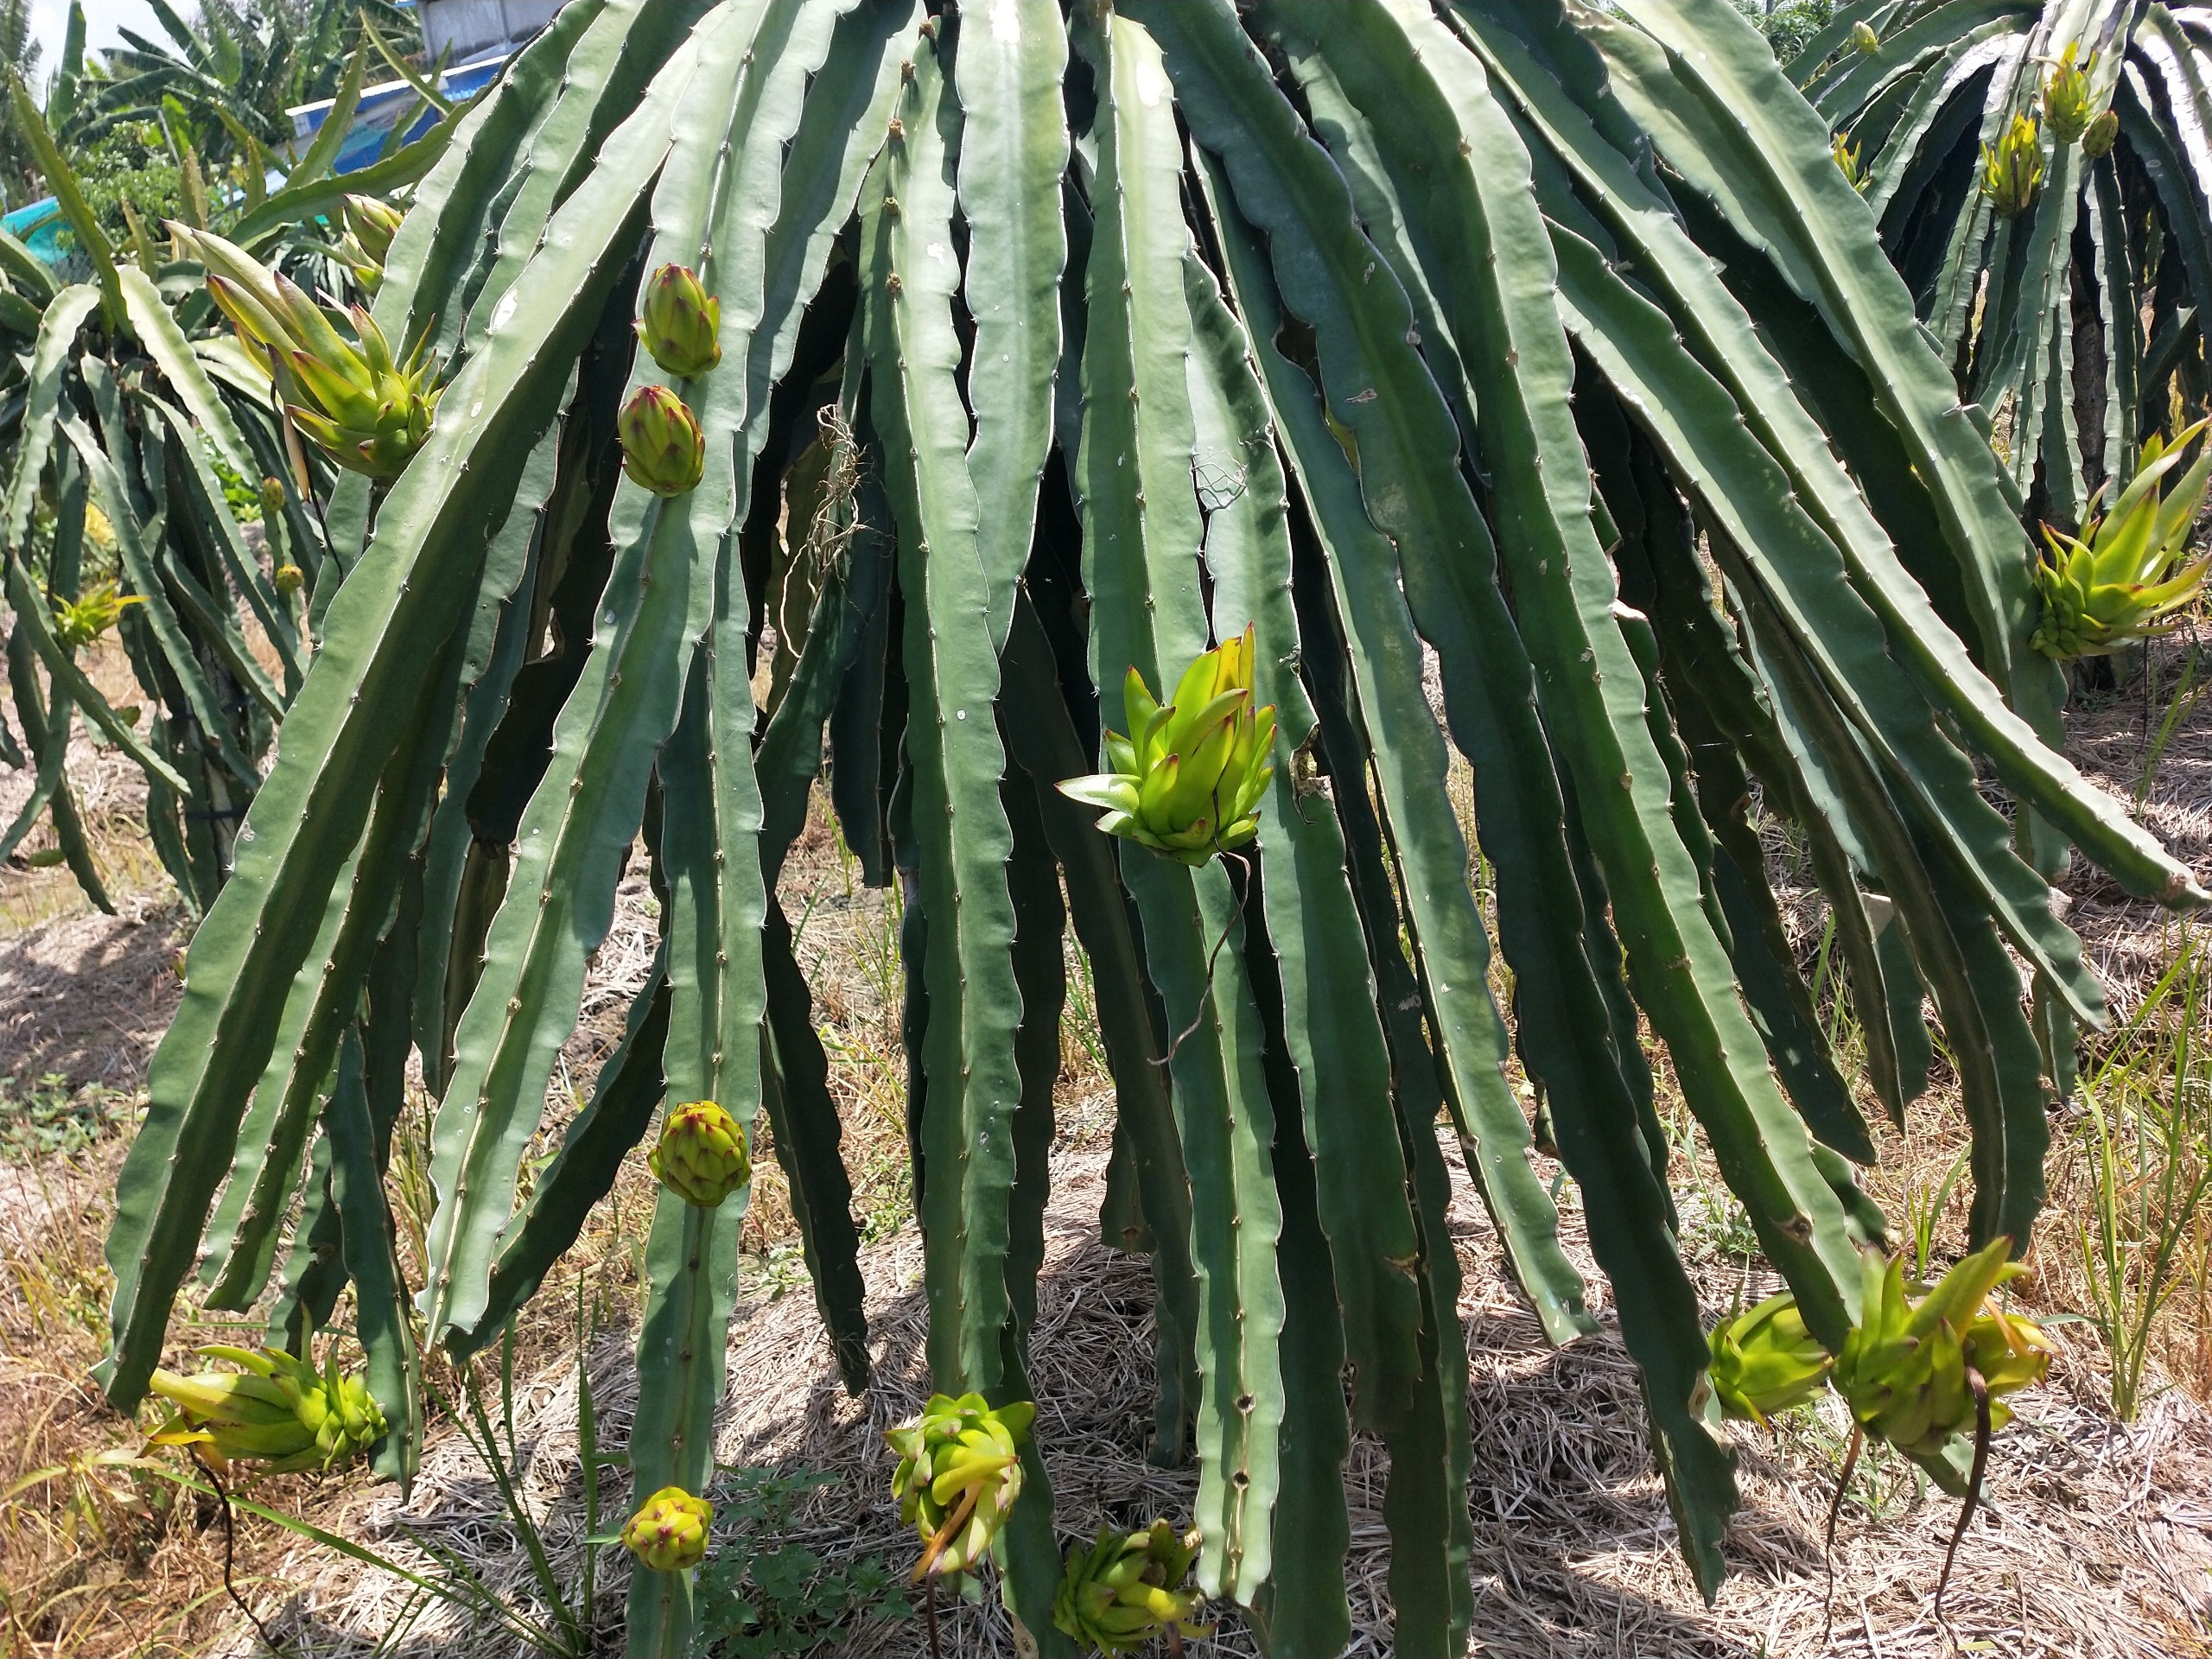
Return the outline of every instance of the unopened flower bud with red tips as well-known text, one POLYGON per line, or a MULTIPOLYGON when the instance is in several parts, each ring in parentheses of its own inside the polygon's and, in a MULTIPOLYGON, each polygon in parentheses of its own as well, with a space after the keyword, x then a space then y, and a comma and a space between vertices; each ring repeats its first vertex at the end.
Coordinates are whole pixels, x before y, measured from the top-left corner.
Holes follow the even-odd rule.
POLYGON ((258 486, 258 498, 264 517, 272 518, 283 512, 286 505, 287 497, 285 487, 282 480, 273 476, 264 476, 258 486))
POLYGON ((299 566, 288 561, 276 566, 272 574, 272 584, 279 594, 288 597, 297 592, 303 584, 304 574, 299 566))
POLYGON ((2093 161, 2103 158, 2113 150, 2120 131, 2120 119, 2116 111, 2107 106, 2092 120, 2083 133, 2082 143, 2084 156, 2093 161))
POLYGON ((640 316, 634 327, 659 368, 682 379, 706 373, 721 361, 719 340, 720 300, 707 294, 694 270, 673 263, 662 265, 646 280, 640 316))
POLYGON ((618 415, 617 433, 625 454, 624 470, 632 481, 659 496, 672 497, 686 494, 698 485, 703 475, 705 447, 703 432, 691 410, 672 391, 658 385, 640 387, 618 415))
POLYGON ((653 1493, 624 1525, 620 1540, 645 1567, 661 1572, 681 1572, 697 1566, 705 1556, 714 1508, 708 1501, 672 1484, 653 1493))
POLYGON ((668 1115, 659 1141, 648 1155, 649 1167, 664 1186, 695 1207, 714 1209, 749 1182, 752 1172, 745 1131, 724 1108, 711 1101, 699 1101, 675 1107, 668 1115))

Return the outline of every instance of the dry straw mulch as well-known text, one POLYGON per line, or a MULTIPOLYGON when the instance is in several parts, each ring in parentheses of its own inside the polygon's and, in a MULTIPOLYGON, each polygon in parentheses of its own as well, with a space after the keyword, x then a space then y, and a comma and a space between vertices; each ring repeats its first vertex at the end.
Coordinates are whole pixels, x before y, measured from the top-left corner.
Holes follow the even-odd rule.
MULTIPOLYGON (((1837 1447, 1805 1426, 1779 1441, 1738 1432, 1745 1505, 1728 1541, 1733 1573, 1708 1611, 1674 1552, 1674 1529, 1648 1454, 1634 1368, 1612 1332, 1553 1351, 1510 1287, 1479 1202, 1456 1166, 1453 1219, 1468 1281, 1461 1308, 1472 1357, 1477 1651, 1509 1656, 1919 1656, 1964 1651, 2133 1659, 2212 1650, 2212 1417, 2178 1392, 2160 1396, 2131 1429, 2099 1411, 2094 1374, 2074 1363, 2022 1400, 2020 1418, 1993 1451, 1986 1514, 1963 1542, 1941 1628, 1929 1604, 1955 1507, 1892 1478, 1880 1520, 1847 1506, 1839 1535, 1831 1603, 1821 1541, 1837 1447)), ((913 1545, 882 1496, 890 1466, 880 1431, 915 1409, 925 1393, 919 1243, 909 1227, 866 1254, 877 1383, 861 1400, 843 1394, 810 1297, 802 1290, 765 1303, 734 1325, 717 1449, 722 1462, 836 1475, 800 1505, 798 1538, 831 1560, 908 1559, 913 1545)), ((1189 1510, 1195 1476, 1144 1461, 1151 1383, 1148 1268, 1096 1242, 1103 1160, 1095 1149, 1068 1147, 1060 1154, 1034 1355, 1039 1429, 1065 1539, 1189 1510)), ((404 1556, 409 1527, 463 1551, 491 1580, 527 1598, 531 1575, 480 1467, 453 1437, 432 1447, 410 1505, 389 1490, 364 1491, 327 1523, 404 1556)), ((276 1571, 299 1588, 272 1612, 299 1659, 366 1653, 401 1606, 398 1585, 304 1549, 276 1571)), ((531 1492, 567 1564, 581 1547, 574 1370, 555 1368, 523 1388, 517 1408, 531 1492)), ((1389 1655, 1382 1451, 1364 1440, 1353 1452, 1352 1578, 1358 1654, 1389 1655)), ((947 1613, 944 1652, 970 1659, 1015 1654, 1013 1634, 994 1603, 947 1613)), ((604 1433, 620 1435, 635 1392, 620 1334, 602 1338, 592 1357, 604 1433)), ((429 1615, 398 1650, 493 1659, 502 1645, 429 1615)), ((927 1651, 919 1622, 857 1629, 842 1651, 912 1659, 927 1651)), ((1230 1614, 1194 1655, 1254 1655, 1251 1637, 1230 1614)), ((1736 1274, 1719 1267, 1705 1287, 1717 1312, 1737 1295, 1736 1274)), ((618 1472, 603 1489, 618 1507, 626 1484, 618 1472)), ((620 1585, 612 1585, 605 1618, 619 1620, 620 1585)))

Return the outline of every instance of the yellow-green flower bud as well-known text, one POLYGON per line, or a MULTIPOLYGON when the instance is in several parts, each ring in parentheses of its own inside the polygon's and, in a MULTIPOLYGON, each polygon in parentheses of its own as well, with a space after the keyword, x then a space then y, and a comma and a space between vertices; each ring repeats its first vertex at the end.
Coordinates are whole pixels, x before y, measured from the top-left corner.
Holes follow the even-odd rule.
POLYGON ((1871 171, 1862 163, 1860 149, 1849 143, 1845 134, 1839 132, 1834 135, 1832 142, 1832 154, 1839 168, 1854 190, 1863 193, 1871 181, 1871 171))
POLYGON ((1160 704, 1133 665, 1124 681, 1128 736, 1108 729, 1102 739, 1111 772, 1060 781, 1058 790, 1073 799, 1106 810, 1096 826, 1195 868, 1254 840, 1258 830, 1258 805, 1274 774, 1268 761, 1275 733, 1275 708, 1252 706, 1252 678, 1256 629, 1249 626, 1244 634, 1199 656, 1183 674, 1171 703, 1160 704))
POLYGON ((2057 143, 2067 144, 2082 138, 2095 117, 2091 100, 2090 78, 2098 57, 2094 50, 2084 62, 2075 65, 2078 43, 2069 43, 2046 73, 2043 92, 2044 116, 2057 143))
POLYGON ((669 1112, 659 1141, 648 1155, 649 1168, 663 1185, 689 1204, 700 1208, 715 1208, 749 1182, 752 1172, 745 1132, 727 1110, 712 1101, 700 1101, 676 1107, 669 1112))
POLYGON ((2119 136, 2120 122, 2117 112, 2108 107, 2091 119, 2082 136, 2083 156, 2091 160, 2101 159, 2111 152, 2119 136))
POLYGON ((672 1484, 654 1492, 623 1526, 620 1540, 645 1567, 659 1572, 681 1572, 697 1566, 705 1555, 715 1509, 704 1499, 672 1484))
POLYGON ((272 574, 272 585, 280 594, 289 597, 298 591, 303 584, 304 575, 301 568, 289 560, 277 565, 272 574))
POLYGON ((678 497, 694 489, 703 477, 705 447, 703 432, 691 411, 675 393, 659 385, 645 385, 636 392, 618 415, 617 433, 624 451, 624 473, 642 487, 664 497, 678 497))
POLYGON ((1191 1622, 1204 1598, 1187 1580, 1200 1543, 1197 1530, 1179 1535, 1162 1519, 1147 1529, 1122 1534, 1103 1529, 1091 1548, 1071 1551, 1052 1606, 1054 1625, 1072 1638, 1105 1653, 1130 1652, 1146 1647, 1172 1626, 1185 1637, 1196 1637, 1206 1632, 1191 1622))
POLYGON ((1764 1426, 1771 1416, 1810 1399, 1827 1380, 1831 1357, 1808 1331, 1792 1295, 1785 1292, 1717 1326, 1710 1337, 1711 1363, 1704 1382, 1725 1416, 1753 1420, 1764 1426))
POLYGON ((171 223, 179 248, 204 264, 209 295, 229 318, 253 360, 269 370, 295 426, 340 466, 378 480, 397 476, 428 436, 440 394, 435 388, 435 365, 427 360, 428 333, 404 363, 396 360, 383 332, 364 308, 327 313, 284 275, 262 265, 244 250, 215 235, 171 223), (339 331, 340 322, 352 327, 353 340, 339 331))
POLYGON ((2017 217, 2033 204, 2045 173, 2037 127, 2025 115, 2017 115, 1996 146, 1985 145, 1981 189, 2000 217, 2017 217))
POLYGON ((914 1526, 925 1547, 912 1576, 953 1576, 971 1568, 986 1553, 1020 1496, 1024 1480, 1018 1448, 1027 1439, 1034 1415, 1034 1405, 1023 1400, 989 1408, 981 1395, 971 1393, 957 1398, 933 1395, 918 1418, 887 1432, 887 1440, 899 1457, 891 1486, 903 1521, 914 1526))
POLYGON ((287 494, 285 487, 282 480, 273 476, 264 476, 258 486, 258 496, 264 517, 273 518, 282 513, 286 506, 287 494))
POLYGON ((344 198, 340 212, 345 230, 338 245, 356 280, 365 292, 373 295, 379 288, 392 241, 404 217, 403 210, 378 198, 350 194, 344 198))
POLYGON ((1860 21, 1853 25, 1851 34, 1851 41, 1854 48, 1862 54, 1871 54, 1878 51, 1881 44, 1880 39, 1875 29, 1867 22, 1860 21))
POLYGON ((720 311, 719 299, 707 295, 696 273, 688 267, 671 263, 658 268, 647 281, 637 332, 655 361, 665 372, 686 379, 708 372, 721 361, 721 353, 718 341, 720 311))

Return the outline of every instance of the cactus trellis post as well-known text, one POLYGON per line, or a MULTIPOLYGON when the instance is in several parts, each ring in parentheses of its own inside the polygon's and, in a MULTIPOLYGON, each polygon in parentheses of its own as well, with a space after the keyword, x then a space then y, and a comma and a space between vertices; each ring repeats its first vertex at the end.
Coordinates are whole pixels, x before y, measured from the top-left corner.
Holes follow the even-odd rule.
MULTIPOLYGON (((2053 691, 2034 627, 2027 529, 1820 118, 1725 0, 1630 0, 1602 14, 1522 0, 577 0, 463 120, 391 240, 372 315, 401 360, 444 365, 435 421, 380 495, 349 480, 331 512, 348 571, 260 790, 234 874, 195 938, 150 1109, 120 1179, 111 1395, 134 1403, 166 1351, 174 1300, 202 1249, 232 1300, 250 1300, 276 1228, 297 1204, 329 1216, 360 1302, 367 1380, 388 1422, 416 1422, 411 1294, 432 1339, 456 1357, 482 1346, 572 1243, 667 1100, 641 1357, 633 1503, 657 1516, 627 1624, 636 1654, 683 1652, 696 1497, 709 1471, 742 1180, 719 1140, 741 1148, 766 1107, 827 1327, 853 1386, 866 1381, 867 1335, 835 1107, 777 895, 785 856, 823 771, 868 877, 908 899, 906 1031, 935 1389, 962 1410, 1024 1414, 1048 1171, 1050 1052, 1071 919, 1098 983, 1120 1150, 1105 1213, 1110 1238, 1151 1250, 1160 1300, 1154 1454, 1198 1463, 1196 1535, 1108 1540, 1063 1620, 1081 1630, 1139 1582, 1237 1605, 1277 1654, 1336 1653, 1349 1630, 1343 1564, 1351 1533, 1338 1466, 1354 1427, 1391 1453, 1386 1505, 1397 1643, 1408 1654, 1464 1645, 1471 1434, 1440 1133, 1452 1133, 1547 1332, 1559 1342, 1592 1328, 1583 1287, 1528 1157, 1532 1133, 1505 1069, 1516 1058, 1544 1102, 1641 1369, 1658 1459, 1691 1567, 1710 1593, 1734 1498, 1732 1456, 1705 1420, 1713 1359, 1677 1249, 1641 1020, 1794 1296, 1796 1346, 1842 1348, 1866 1313, 1862 1254, 1884 1224, 1852 1173, 1874 1154, 1790 950, 1745 815, 1755 781, 1763 810, 1800 827, 1841 944, 1871 1104, 1899 1122, 1927 1084, 1924 994, 1957 1056, 1973 1146, 1976 1244, 2025 1233, 2041 1200, 2046 1090, 2063 1071, 2021 1007, 2023 960, 2039 1007, 2094 1020, 2101 1010, 2075 941, 1983 792, 1984 763, 2040 827, 2133 891, 2174 905, 2208 894, 2042 740, 2053 691), (517 1171, 641 831, 661 904, 661 950, 613 1057, 524 1196, 517 1171), (1213 651, 1238 674, 1215 719, 1179 709, 1193 752, 1243 743, 1211 829, 1146 798, 1144 732, 1101 734, 1213 651), (363 1126, 390 1121, 410 1039, 437 1096, 429 1247, 406 1284, 363 1126), (1520 988, 1509 1022, 1445 779, 1452 748, 1472 763, 1474 835, 1497 874, 1497 944, 1520 988), (754 700, 755 656, 772 588, 784 594, 768 706, 754 700), (1846 466, 1878 428, 1886 467, 1846 466)), ((1049 1401, 991 1546, 1008 1607, 1044 1652, 1070 1653, 1056 1610, 1049 1401)), ((403 1480, 416 1443, 403 1433, 378 1465, 403 1480)))

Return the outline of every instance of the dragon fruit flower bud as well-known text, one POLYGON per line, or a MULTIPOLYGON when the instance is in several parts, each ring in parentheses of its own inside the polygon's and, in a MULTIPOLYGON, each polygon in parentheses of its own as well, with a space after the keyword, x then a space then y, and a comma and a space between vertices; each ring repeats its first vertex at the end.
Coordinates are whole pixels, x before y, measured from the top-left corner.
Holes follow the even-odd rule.
POLYGON ((635 328, 654 360, 665 372, 681 378, 692 378, 714 368, 722 357, 719 341, 720 300, 707 295, 696 273, 688 267, 669 263, 658 268, 646 282, 642 313, 635 328))
POLYGON ((2108 107, 2090 121, 2082 136, 2082 152, 2090 160, 2101 159, 2111 152, 2119 136, 2120 124, 2117 112, 2108 107))
POLYGON ((649 1167, 664 1186, 695 1207, 714 1209, 749 1182, 752 1173, 745 1131, 725 1109, 709 1100, 677 1106, 669 1113, 659 1141, 648 1156, 649 1167))
POLYGON ((703 477, 705 448, 703 433, 694 414, 675 393, 662 386, 646 385, 636 392, 618 415, 617 433, 625 454, 624 471, 635 483, 659 496, 672 498, 690 493, 703 477))
POLYGON ((714 1509, 705 1499, 671 1484, 653 1493, 623 1526, 620 1540, 645 1567, 658 1572, 681 1572, 696 1566, 704 1559, 714 1509))

